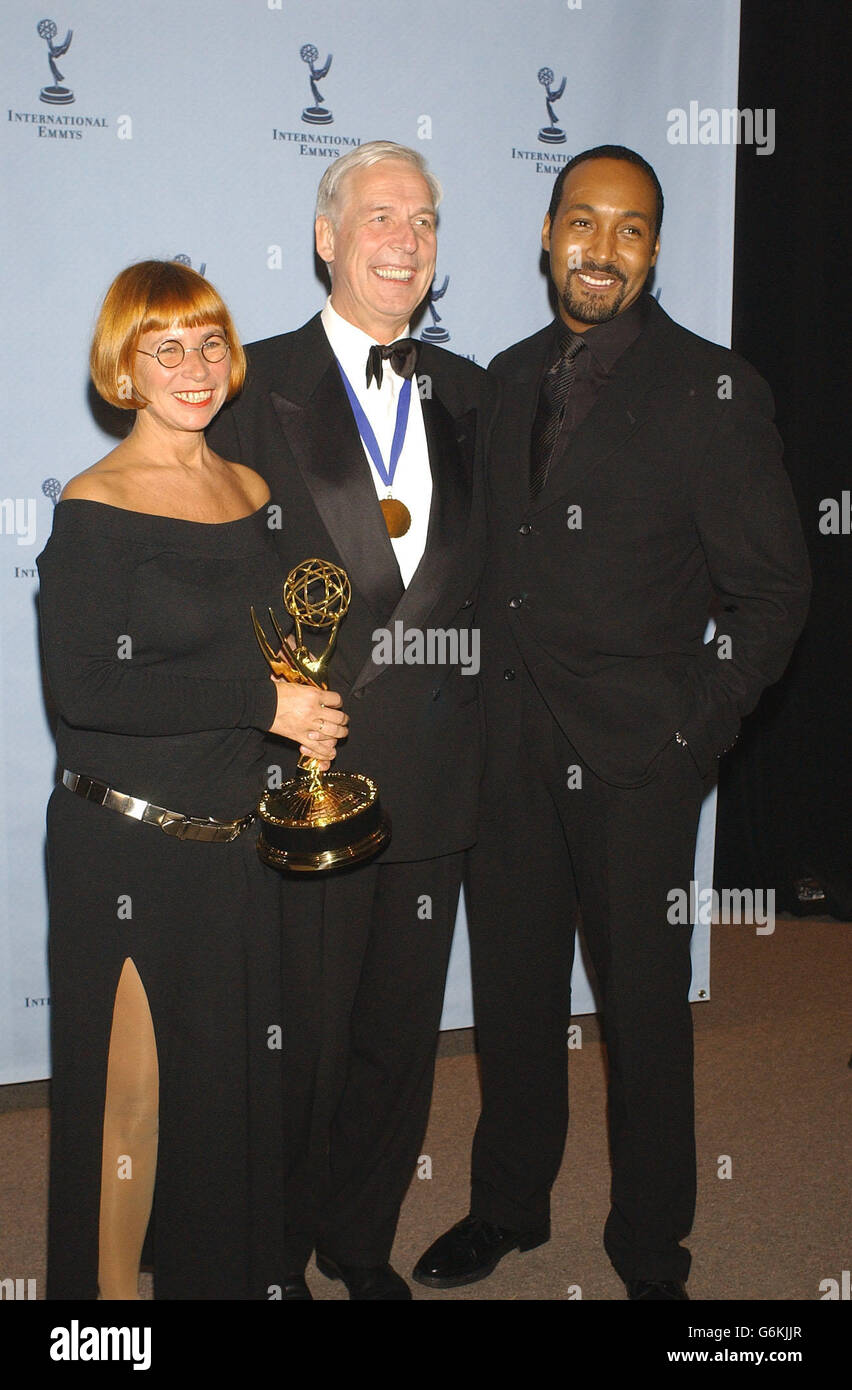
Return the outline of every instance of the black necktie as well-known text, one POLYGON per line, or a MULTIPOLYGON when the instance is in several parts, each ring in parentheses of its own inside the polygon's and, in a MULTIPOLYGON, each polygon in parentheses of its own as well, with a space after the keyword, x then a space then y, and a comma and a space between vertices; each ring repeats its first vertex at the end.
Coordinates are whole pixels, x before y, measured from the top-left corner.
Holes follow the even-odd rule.
POLYGON ((583 336, 566 330, 560 337, 560 357, 543 378, 540 389, 538 405, 532 432, 530 468, 530 495, 535 499, 544 487, 561 427, 568 395, 576 375, 576 357, 585 344, 583 336))
POLYGON ((381 387, 383 375, 383 360, 388 360, 394 372, 399 376, 411 379, 416 367, 418 343, 413 339, 405 338, 384 346, 375 344, 369 348, 366 370, 366 384, 368 388, 375 377, 377 387, 381 387))

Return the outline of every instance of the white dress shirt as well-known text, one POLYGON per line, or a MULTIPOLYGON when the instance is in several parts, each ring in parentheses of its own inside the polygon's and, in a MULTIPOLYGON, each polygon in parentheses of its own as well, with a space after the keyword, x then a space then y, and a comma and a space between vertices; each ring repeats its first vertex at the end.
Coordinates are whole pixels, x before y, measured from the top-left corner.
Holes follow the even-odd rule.
MULTIPOLYGON (((339 315, 328 298, 321 314, 321 319, 333 353, 337 357, 372 428, 386 467, 389 461, 396 420, 397 406, 404 379, 395 373, 388 362, 383 363, 382 386, 378 388, 374 379, 366 387, 366 367, 369 350, 375 340, 339 315)), ((432 494, 432 480, 421 403, 415 375, 411 383, 411 396, 407 427, 390 494, 407 506, 411 516, 411 524, 405 536, 391 539, 403 583, 407 587, 425 550, 432 494)), ((364 444, 365 459, 379 499, 387 497, 389 493, 364 444)))

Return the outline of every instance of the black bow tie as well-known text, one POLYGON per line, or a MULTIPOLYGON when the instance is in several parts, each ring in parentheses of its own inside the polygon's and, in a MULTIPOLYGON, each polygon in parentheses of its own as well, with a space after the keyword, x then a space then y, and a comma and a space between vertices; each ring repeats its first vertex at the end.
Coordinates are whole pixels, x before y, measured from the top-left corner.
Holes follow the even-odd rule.
POLYGON ((409 379, 415 374, 418 343, 410 338, 403 338, 385 346, 374 344, 369 350, 366 368, 366 384, 368 388, 374 377, 378 387, 381 387, 383 376, 383 360, 389 361, 391 367, 397 375, 409 379))

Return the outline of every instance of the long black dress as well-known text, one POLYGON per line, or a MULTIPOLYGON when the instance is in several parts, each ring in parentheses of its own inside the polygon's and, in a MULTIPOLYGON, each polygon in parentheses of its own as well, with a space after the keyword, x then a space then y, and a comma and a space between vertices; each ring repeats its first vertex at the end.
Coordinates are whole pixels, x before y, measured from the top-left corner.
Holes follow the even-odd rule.
MULTIPOLYGON (((153 1220, 155 1298, 173 1299, 265 1299, 281 1277, 281 1103, 279 882, 257 859, 254 826, 231 843, 182 841, 75 794, 60 783, 51 796, 48 813, 53 1079, 47 1298, 96 1298, 102 1126, 112 1008, 123 962, 132 958, 148 996, 156 1039, 160 1084, 158 1157, 153 1220)), ((275 713, 275 691, 253 637, 249 609, 280 603, 281 577, 265 509, 234 522, 205 524, 132 512, 85 500, 67 500, 57 505, 52 536, 40 558, 42 639, 50 687, 58 709, 57 749, 60 766, 106 783, 119 791, 191 816, 234 819, 250 811, 284 746, 263 737, 275 713)))

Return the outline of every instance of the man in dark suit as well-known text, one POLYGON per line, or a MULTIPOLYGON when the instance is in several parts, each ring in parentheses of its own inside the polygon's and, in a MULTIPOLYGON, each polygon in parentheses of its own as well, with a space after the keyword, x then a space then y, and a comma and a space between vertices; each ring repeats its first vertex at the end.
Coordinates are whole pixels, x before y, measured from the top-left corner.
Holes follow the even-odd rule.
POLYGON ((461 877, 462 852, 473 842, 481 748, 478 655, 471 631, 474 597, 484 560, 484 504, 479 443, 487 378, 479 367, 442 349, 400 338, 435 277, 437 184, 419 153, 388 142, 371 142, 329 166, 319 188, 316 249, 331 271, 331 296, 322 312, 298 331, 249 346, 247 388, 210 432, 214 448, 263 474, 281 511, 280 546, 284 573, 306 557, 319 556, 345 568, 354 594, 331 664, 331 683, 350 715, 349 734, 334 765, 373 777, 392 823, 392 839, 376 860, 332 875, 298 875, 283 881, 283 921, 287 942, 284 1017, 285 1047, 289 1065, 287 1214, 292 1236, 284 1297, 307 1298, 303 1270, 313 1248, 322 1272, 344 1280, 353 1299, 408 1299, 411 1291, 388 1263, 400 1205, 413 1172, 426 1123, 446 970, 461 877))
POLYGON ((557 321, 497 357, 491 367, 503 390, 489 466, 490 546, 481 614, 488 753, 478 843, 470 857, 468 903, 483 1103, 473 1149, 471 1214, 436 1241, 415 1267, 416 1280, 447 1289, 487 1276, 507 1251, 530 1249, 550 1238, 549 1192, 560 1166, 567 1125, 566 1033, 570 1016, 570 976, 577 905, 599 987, 608 1057, 612 1191, 604 1245, 632 1300, 685 1299, 695 1190, 689 928, 672 908, 677 890, 688 893, 704 781, 766 685, 781 676, 805 616, 810 582, 804 545, 772 418, 771 392, 745 361, 675 325, 643 287, 658 253, 663 194, 651 166, 627 148, 606 146, 576 155, 559 175, 541 237, 560 307, 557 321), (716 637, 702 644, 712 600, 718 607, 716 637))

